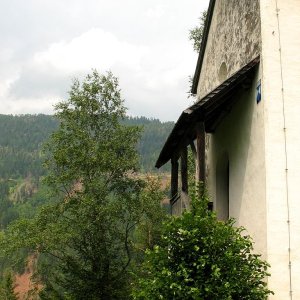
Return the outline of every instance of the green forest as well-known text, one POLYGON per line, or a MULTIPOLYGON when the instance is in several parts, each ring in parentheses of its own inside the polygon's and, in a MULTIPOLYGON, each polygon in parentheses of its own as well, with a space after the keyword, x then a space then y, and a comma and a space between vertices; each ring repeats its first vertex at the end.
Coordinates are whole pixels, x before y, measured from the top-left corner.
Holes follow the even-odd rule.
MULTIPOLYGON (((48 115, 39 114, 37 115, 20 115, 16 116, 10 115, 0 115, 0 178, 5 179, 13 179, 30 176, 37 177, 44 175, 44 170, 42 167, 42 146, 52 132, 58 128, 59 121, 55 117, 48 115)), ((154 166, 162 146, 171 130, 175 122, 162 122, 158 119, 142 117, 126 117, 122 122, 126 125, 133 125, 140 126, 142 130, 140 141, 138 143, 137 149, 140 155, 140 170, 143 172, 157 172, 154 166)))
MULTIPOLYGON (((42 179, 46 172, 43 166, 43 144, 49 138, 50 134, 58 128, 59 122, 54 116, 40 114, 36 115, 0 115, 0 224, 0 228, 5 228, 12 220, 16 219, 20 216, 33 216, 35 209, 46 201, 46 193, 45 188, 41 183, 42 179)), ((169 165, 161 170, 155 169, 154 165, 162 146, 171 130, 173 126, 173 122, 162 122, 157 119, 151 119, 144 117, 127 117, 121 122, 129 126, 133 125, 138 126, 142 129, 141 137, 137 145, 137 149, 139 154, 139 171, 144 173, 149 172, 168 171, 169 165)))

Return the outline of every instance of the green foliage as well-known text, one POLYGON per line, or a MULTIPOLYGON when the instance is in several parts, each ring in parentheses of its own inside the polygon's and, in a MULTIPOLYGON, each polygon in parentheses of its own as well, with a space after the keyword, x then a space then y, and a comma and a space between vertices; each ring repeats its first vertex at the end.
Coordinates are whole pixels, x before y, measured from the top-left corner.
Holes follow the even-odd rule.
MULTIPOLYGON (((0 140, 0 229, 6 228, 9 223, 21 217, 31 217, 35 215, 39 207, 46 204, 49 198, 45 186, 42 182, 41 178, 46 175, 46 171, 42 166, 43 157, 42 152, 42 146, 51 133, 59 127, 59 121, 55 116, 41 115, 22 115, 18 116, 6 115, 0 115, 0 129, 1 133, 0 140)), ((139 163, 140 171, 145 172, 149 171, 153 172, 158 170, 154 166, 162 146, 173 126, 173 122, 167 122, 163 123, 156 119, 150 119, 143 117, 126 117, 121 120, 121 124, 128 126, 138 126, 143 129, 140 139, 137 144, 137 148, 139 155, 139 163)), ((162 171, 169 170, 169 166, 166 166, 162 171)))
POLYGON ((45 171, 42 166, 41 145, 54 129, 57 128, 58 122, 52 116, 38 115, 22 115, 18 116, 6 115, 0 115, 0 211, 0 228, 3 229, 11 222, 20 216, 20 210, 22 210, 21 215, 34 214, 36 205, 30 202, 40 187, 40 178, 45 175, 45 171))
MULTIPOLYGON (((46 169, 43 168, 42 163, 44 159, 42 152, 42 146, 52 133, 58 129, 60 120, 55 116, 41 115, 21 115, 17 116, 9 115, 0 115, 0 129, 1 133, 0 140, 0 229, 4 229, 12 222, 20 218, 33 218, 40 210, 42 206, 51 204, 55 205, 61 196, 52 192, 52 196, 49 195, 49 188, 42 182, 42 178, 46 175, 46 169)), ((138 150, 139 155, 136 160, 139 161, 139 169, 146 172, 150 170, 155 171, 154 165, 161 147, 172 128, 173 122, 167 122, 163 123, 156 119, 150 119, 143 117, 122 117, 118 120, 123 125, 125 125, 132 129, 132 125, 143 128, 143 132, 141 138, 134 149, 138 150)), ((16 251, 12 256, 5 255, 0 258, 0 276, 4 274, 6 269, 12 269, 16 272, 23 273, 26 260, 32 248, 35 248, 36 242, 29 236, 26 242, 25 235, 17 241, 16 245, 22 245, 27 247, 16 251), (20 241, 24 241, 23 245, 20 241)), ((39 273, 49 284, 56 279, 49 279, 54 272, 48 272, 49 268, 54 271, 55 262, 47 255, 43 253, 39 258, 38 264, 39 268, 39 273)), ((20 226, 30 227, 31 221, 28 220, 24 223, 21 219, 20 226)), ((14 243, 6 247, 12 250, 14 243)), ((19 228, 17 232, 21 233, 23 228, 19 228)), ((61 290, 58 286, 53 283, 56 289, 61 290)), ((48 287, 46 294, 51 294, 48 287)), ((89 153, 85 157, 88 160, 89 153)), ((28 235, 32 232, 28 229, 28 235)), ((124 135, 123 139, 127 139, 124 135)), ((13 234, 13 230, 9 231, 13 234)), ((63 189, 66 187, 59 187, 63 189)))
POLYGON ((11 272, 7 272, 4 277, 0 284, 0 300, 17 300, 17 296, 15 292, 14 291, 14 284, 13 275, 11 272))
MULTIPOLYGON (((207 15, 207 11, 203 11, 200 16, 199 20, 199 24, 200 25, 196 26, 189 31, 189 39, 192 43, 194 51, 196 51, 198 54, 200 51, 201 46, 205 23, 207 15)), ((191 89, 193 84, 193 76, 189 76, 189 80, 190 88, 188 93, 188 97, 193 97, 195 96, 191 93, 191 89)))
POLYGON ((198 52, 200 51, 203 34, 204 30, 204 26, 206 19, 207 15, 207 11, 203 11, 200 16, 199 21, 199 25, 194 27, 194 28, 189 31, 189 40, 191 40, 193 44, 193 47, 194 51, 198 52))
POLYGON ((130 235, 139 217, 139 195, 142 183, 129 174, 137 169, 138 158, 135 147, 139 136, 139 128, 130 126, 122 126, 118 120, 125 117, 125 110, 118 86, 117 80, 110 72, 106 75, 100 75, 95 71, 92 75, 88 75, 82 85, 76 80, 71 88, 69 100, 58 104, 56 108, 56 116, 60 122, 59 130, 52 134, 51 139, 47 145, 47 158, 46 165, 49 171, 47 182, 64 200, 55 207, 50 207, 40 214, 37 219, 38 230, 44 234, 41 238, 43 252, 49 252, 59 258, 59 272, 54 272, 62 275, 56 279, 55 283, 60 285, 72 296, 80 299, 88 295, 93 299, 123 298, 128 288, 128 274, 127 270, 131 260, 132 244, 130 235), (48 237, 46 245, 44 237, 48 237))
POLYGON ((142 134, 137 146, 138 153, 140 154, 140 167, 142 172, 158 172, 170 171, 170 166, 171 165, 167 164, 158 170, 155 166, 156 161, 165 142, 167 138, 174 126, 174 122, 162 122, 157 119, 148 119, 144 117, 127 117, 124 123, 130 125, 136 125, 142 127, 142 134))
POLYGON ((5 197, 1 199, 0 200, 0 227, 1 229, 6 227, 10 222, 18 218, 19 216, 17 212, 14 208, 14 206, 12 202, 7 198, 9 197, 5 197))
POLYGON ((148 204, 149 195, 141 192, 145 183, 136 177, 138 158, 136 146, 141 131, 138 127, 121 124, 120 120, 125 117, 125 110, 116 78, 110 73, 102 76, 95 71, 82 82, 74 81, 67 101, 59 103, 56 107, 56 117, 60 123, 58 130, 53 133, 45 149, 47 174, 46 181, 51 188, 53 196, 59 200, 45 207, 32 219, 20 219, 8 226, 4 236, 0 240, 0 246, 7 254, 23 248, 39 253, 41 260, 36 278, 44 284, 41 299, 86 299, 87 295, 91 299, 125 299, 129 296, 131 273, 129 268, 136 252, 134 245, 134 230, 141 220, 147 220, 151 217, 144 212, 153 206, 148 204))
POLYGON ((191 147, 192 146, 188 146, 188 181, 188 185, 191 186, 195 186, 195 182, 196 166, 196 159, 195 155, 192 150, 191 147))
POLYGON ((157 177, 153 177, 147 176, 146 181, 147 183, 141 194, 142 203, 144 211, 139 223, 137 225, 135 232, 135 238, 134 240, 136 249, 143 254, 146 249, 153 249, 154 245, 160 244, 162 229, 162 223, 167 218, 166 210, 162 206, 162 201, 165 197, 164 192, 161 188, 161 180, 157 177))
POLYGON ((241 227, 235 227, 232 219, 225 222, 218 221, 215 214, 207 210, 208 199, 205 194, 199 199, 196 192, 192 196, 192 209, 183 213, 182 217, 174 217, 165 223, 161 245, 155 246, 153 250, 149 250, 145 264, 145 278, 141 278, 134 294, 134 299, 207 299, 211 300, 226 299, 266 299, 272 292, 267 289, 265 279, 269 275, 267 271, 268 265, 265 261, 261 260, 259 255, 253 254, 253 247, 251 238, 245 234, 245 229, 241 227))
MULTIPOLYGON (((17 116, 0 114, 0 179, 6 180, 17 180, 30 176, 38 179, 41 176, 45 176, 45 170, 42 166, 43 158, 41 154, 42 146, 52 132, 58 128, 59 122, 55 116, 43 115, 21 115, 17 116)), ((161 122, 156 119, 149 119, 145 117, 125 117, 121 123, 130 126, 141 126, 143 130, 140 141, 138 142, 137 149, 140 155, 140 164, 142 172, 152 171, 156 171, 154 166, 160 150, 174 124, 173 122, 161 122)), ((0 199, 3 193, 0 185, 0 199)), ((168 167, 163 170, 169 170, 168 167)))
POLYGON ((47 139, 51 132, 57 128, 58 122, 52 116, 38 115, 23 115, 19 116, 5 115, 0 115, 0 178, 7 179, 16 179, 20 177, 26 177, 29 175, 36 177, 44 175, 44 171, 41 164, 42 160, 41 154, 40 152, 42 143, 47 139))
POLYGON ((49 200, 48 194, 48 190, 46 186, 40 183, 40 180, 37 180, 33 177, 27 177, 29 178, 14 180, 4 180, 0 181, 0 192, 2 186, 2 194, 0 194, 0 228, 5 229, 9 223, 21 217, 33 217, 42 205, 46 205, 49 200))

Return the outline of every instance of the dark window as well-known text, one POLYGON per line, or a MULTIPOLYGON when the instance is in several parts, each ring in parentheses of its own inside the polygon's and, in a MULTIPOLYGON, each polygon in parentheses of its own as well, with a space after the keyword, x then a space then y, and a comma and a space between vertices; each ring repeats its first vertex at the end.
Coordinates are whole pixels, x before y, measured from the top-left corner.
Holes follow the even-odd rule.
POLYGON ((219 159, 217 164, 216 173, 216 209, 217 215, 220 220, 227 220, 229 217, 229 161, 228 156, 225 152, 219 159))

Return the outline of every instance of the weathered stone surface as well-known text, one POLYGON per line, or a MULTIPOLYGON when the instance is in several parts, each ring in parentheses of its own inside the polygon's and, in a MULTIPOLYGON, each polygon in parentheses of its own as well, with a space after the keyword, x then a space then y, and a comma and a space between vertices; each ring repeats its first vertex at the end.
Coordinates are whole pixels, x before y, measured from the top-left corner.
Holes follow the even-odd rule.
POLYGON ((200 99, 254 58, 260 54, 261 45, 260 38, 260 23, 259 0, 247 0, 243 1, 231 0, 216 0, 215 6, 204 56, 201 73, 198 86, 198 99, 200 99))

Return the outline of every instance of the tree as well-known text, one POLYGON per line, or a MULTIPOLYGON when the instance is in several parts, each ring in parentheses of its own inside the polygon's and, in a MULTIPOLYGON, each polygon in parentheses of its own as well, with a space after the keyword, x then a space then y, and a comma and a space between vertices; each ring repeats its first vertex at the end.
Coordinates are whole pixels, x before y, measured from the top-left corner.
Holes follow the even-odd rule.
POLYGON ((137 226, 135 232, 135 246, 139 253, 140 251, 143 255, 146 249, 153 249, 154 246, 160 243, 162 230, 162 223, 166 220, 167 216, 166 211, 162 206, 162 201, 165 197, 164 192, 161 187, 161 180, 157 177, 147 175, 146 180, 147 184, 143 190, 141 196, 144 209, 144 213, 137 226))
POLYGON ((204 26, 206 19, 207 15, 207 11, 203 11, 200 16, 199 21, 200 21, 198 26, 196 26, 189 31, 189 40, 191 40, 193 44, 193 47, 194 51, 198 52, 200 51, 202 39, 204 31, 204 26))
POLYGON ((234 227, 234 220, 231 219, 225 222, 218 221, 215 214, 207 210, 208 198, 205 194, 198 200, 195 191, 192 197, 192 211, 185 211, 181 217, 171 218, 165 225, 161 244, 148 251, 148 256, 144 264, 145 278, 140 279, 138 287, 134 294, 134 299, 207 299, 211 300, 218 299, 244 299, 259 300, 266 299, 272 292, 267 289, 265 279, 269 275, 267 271, 268 265, 265 261, 261 260, 259 255, 252 253, 253 249, 251 238, 245 234, 245 229, 241 227, 234 227))
POLYGON ((48 171, 46 182, 51 187, 56 203, 43 208, 33 220, 23 219, 10 225, 1 242, 8 252, 17 249, 27 247, 47 257, 43 272, 39 272, 40 279, 44 284, 44 289, 41 293, 42 299, 96 299, 127 299, 131 282, 129 268, 134 255, 133 238, 133 230, 140 220, 144 211, 141 193, 144 183, 135 176, 138 159, 136 147, 140 132, 138 127, 122 125, 120 121, 125 117, 125 110, 116 78, 110 72, 103 76, 95 71, 81 82, 75 80, 69 93, 69 99, 56 105, 56 116, 60 122, 58 130, 53 133, 45 149, 46 161, 45 165, 48 171))
MULTIPOLYGON (((194 52, 195 50, 198 54, 200 51, 201 45, 203 36, 205 23, 207 15, 207 11, 203 11, 200 16, 199 21, 200 21, 198 26, 196 26, 189 31, 189 40, 192 41, 194 52)), ((189 97, 193 97, 194 96, 191 92, 192 87, 193 83, 193 76, 189 76, 189 80, 190 88, 188 94, 189 97)))

